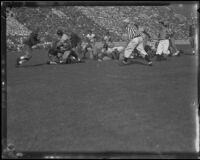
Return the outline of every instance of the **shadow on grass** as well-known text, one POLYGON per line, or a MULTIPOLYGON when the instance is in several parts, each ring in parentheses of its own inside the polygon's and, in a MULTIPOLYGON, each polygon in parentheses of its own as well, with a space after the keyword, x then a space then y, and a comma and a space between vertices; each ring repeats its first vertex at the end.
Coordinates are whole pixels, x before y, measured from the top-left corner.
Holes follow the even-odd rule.
POLYGON ((71 63, 57 64, 51 64, 43 63, 31 65, 28 65, 16 66, 16 68, 29 68, 42 66, 47 65, 51 66, 64 65, 71 65, 76 64, 85 63, 85 61, 82 61, 78 63, 71 63))
POLYGON ((47 63, 40 63, 42 64, 29 65, 16 66, 16 68, 28 68, 37 67, 45 65, 47 65, 47 63))
POLYGON ((130 60, 128 64, 123 64, 123 62, 121 61, 118 62, 119 66, 123 66, 134 65, 139 65, 150 66, 145 62, 141 62, 142 60, 141 61, 137 60, 133 59, 135 60, 130 60))

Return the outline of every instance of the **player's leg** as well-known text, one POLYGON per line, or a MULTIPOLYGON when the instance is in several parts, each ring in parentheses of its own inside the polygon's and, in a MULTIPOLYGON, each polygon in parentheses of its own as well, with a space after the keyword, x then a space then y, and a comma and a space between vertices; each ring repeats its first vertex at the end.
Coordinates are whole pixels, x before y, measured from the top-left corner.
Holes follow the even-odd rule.
MULTIPOLYGON (((171 37, 170 40, 170 45, 174 52, 174 53, 171 55, 176 56, 180 55, 180 51, 178 50, 176 46, 174 37, 171 37)), ((170 52, 171 52, 171 51, 170 50, 170 52)))
POLYGON ((157 61, 164 60, 165 60, 162 54, 163 54, 163 50, 164 46, 163 40, 160 40, 158 45, 157 48, 156 53, 157 61))
POLYGON ((83 54, 82 58, 85 59, 86 57, 87 51, 88 53, 89 44, 85 44, 82 48, 83 52, 83 54))
POLYGON ((105 51, 105 56, 106 56, 112 59, 114 58, 113 55, 113 50, 114 52, 113 48, 107 48, 106 53, 105 51))
POLYGON ((140 39, 138 40, 140 40, 138 45, 136 49, 138 50, 140 55, 147 61, 148 65, 152 65, 152 61, 151 61, 149 56, 145 50, 144 51, 144 46, 142 37, 140 37, 140 39))
POLYGON ((94 42, 92 45, 92 49, 93 59, 97 60, 97 48, 94 42))
POLYGON ((132 52, 137 46, 139 42, 138 36, 137 38, 135 38, 130 41, 125 49, 124 54, 124 58, 122 62, 125 64, 128 64, 128 60, 130 57, 132 53, 132 52))
POLYGON ((71 51, 69 56, 73 56, 79 63, 80 59, 78 55, 75 51, 71 50, 73 51, 71 51))
POLYGON ((170 54, 169 47, 169 40, 167 39, 168 40, 164 40, 163 43, 163 54, 167 56, 170 54))
POLYGON ((49 61, 46 63, 51 64, 55 64, 59 63, 59 57, 61 57, 61 53, 58 53, 57 50, 51 49, 50 49, 48 53, 48 55, 49 61))
POLYGON ((66 63, 68 58, 69 58, 70 52, 72 51, 65 51, 63 55, 62 56, 60 63, 66 63))
POLYGON ((30 60, 32 56, 32 48, 30 46, 26 45, 25 45, 23 49, 23 51, 24 55, 18 58, 17 59, 17 65, 20 65, 24 63, 25 62, 30 60))
POLYGON ((78 42, 76 47, 75 52, 79 55, 77 56, 81 57, 81 42, 78 42))

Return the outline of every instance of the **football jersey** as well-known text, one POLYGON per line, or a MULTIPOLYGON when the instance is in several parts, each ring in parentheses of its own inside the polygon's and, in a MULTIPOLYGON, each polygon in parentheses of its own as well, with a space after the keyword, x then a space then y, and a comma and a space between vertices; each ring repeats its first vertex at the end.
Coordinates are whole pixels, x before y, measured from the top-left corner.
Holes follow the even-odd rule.
POLYGON ((65 34, 63 34, 60 40, 61 43, 63 43, 68 40, 69 40, 69 36, 68 36, 65 34))
POLYGON ((36 33, 32 32, 29 37, 29 38, 24 41, 24 45, 25 44, 31 47, 41 42, 40 41, 38 38, 38 33, 36 33))
POLYGON ((138 37, 142 35, 141 33, 134 25, 130 24, 126 27, 126 29, 128 34, 129 40, 134 39, 132 38, 138 37))

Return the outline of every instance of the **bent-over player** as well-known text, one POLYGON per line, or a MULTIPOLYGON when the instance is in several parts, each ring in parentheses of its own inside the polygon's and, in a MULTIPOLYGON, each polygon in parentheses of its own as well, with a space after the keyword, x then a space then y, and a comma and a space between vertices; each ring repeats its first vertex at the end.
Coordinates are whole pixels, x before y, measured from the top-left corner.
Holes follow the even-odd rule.
POLYGON ((142 57, 143 58, 147 61, 148 65, 152 65, 152 61, 150 60, 149 56, 145 50, 144 51, 143 38, 141 32, 139 30, 138 25, 134 24, 131 24, 129 19, 125 19, 124 22, 126 26, 125 25, 128 34, 129 40, 129 42, 126 48, 125 47, 124 56, 123 64, 128 64, 128 60, 131 56, 131 55, 135 48, 139 51, 139 53, 142 57))

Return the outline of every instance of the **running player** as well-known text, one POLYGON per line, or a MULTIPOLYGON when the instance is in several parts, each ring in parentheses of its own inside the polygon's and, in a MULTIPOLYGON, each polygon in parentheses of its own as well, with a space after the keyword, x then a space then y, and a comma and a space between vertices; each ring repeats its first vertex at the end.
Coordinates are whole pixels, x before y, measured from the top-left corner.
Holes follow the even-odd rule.
POLYGON ((24 44, 23 53, 24 55, 17 58, 16 63, 16 67, 19 67, 21 65, 25 62, 29 61, 32 57, 33 51, 33 49, 38 47, 40 44, 41 40, 38 37, 39 29, 38 27, 29 35, 28 39, 27 39, 22 43, 24 44))

